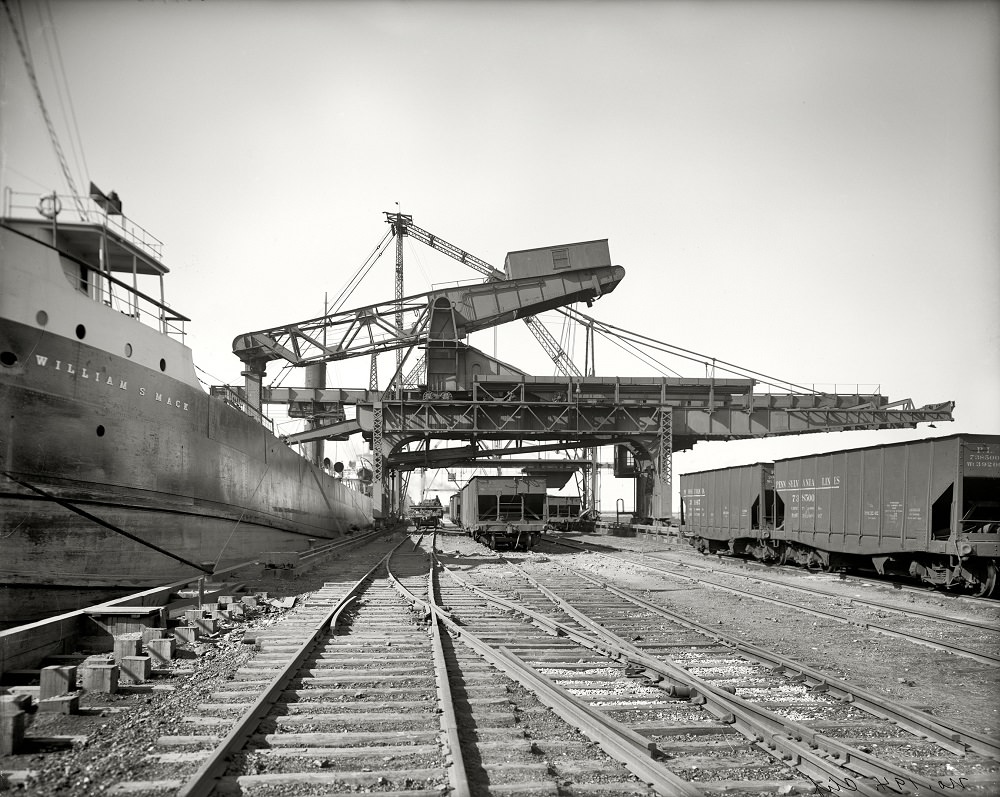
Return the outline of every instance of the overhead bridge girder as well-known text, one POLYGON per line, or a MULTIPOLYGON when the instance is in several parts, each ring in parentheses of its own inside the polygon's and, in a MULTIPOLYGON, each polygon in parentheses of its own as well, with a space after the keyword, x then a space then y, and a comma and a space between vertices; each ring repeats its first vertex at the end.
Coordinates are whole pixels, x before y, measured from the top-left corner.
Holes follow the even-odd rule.
MULTIPOLYGON (((598 442, 660 433, 660 407, 671 409, 673 450, 690 449, 698 440, 720 440, 843 430, 911 428, 919 423, 952 421, 953 402, 916 407, 909 401, 892 403, 879 394, 753 394, 753 380, 592 378, 558 380, 529 377, 513 382, 489 376, 477 378, 471 397, 427 400, 416 390, 381 396, 382 434, 456 439, 475 438, 502 440, 522 438, 543 439, 585 438, 598 442)), ((271 388, 264 392, 266 402, 291 404, 297 415, 314 419, 320 427, 286 438, 290 443, 373 430, 373 406, 378 394, 367 390, 271 388), (356 405, 356 418, 347 422, 338 415, 346 404, 356 405), (335 418, 336 423, 322 424, 323 416, 335 418)))
MULTIPOLYGON (((415 435, 447 439, 474 438, 499 440, 520 438, 555 439, 570 437, 609 438, 650 435, 659 433, 661 407, 672 414, 673 450, 691 448, 698 440, 721 440, 839 430, 901 428, 912 428, 918 423, 952 420, 953 403, 910 409, 841 409, 813 408, 807 409, 771 407, 749 411, 725 407, 714 410, 668 399, 663 405, 607 404, 587 404, 572 402, 553 402, 489 403, 469 401, 396 401, 390 399, 382 402, 382 421, 384 434, 415 435)), ((373 427, 371 406, 357 405, 357 420, 362 431, 370 432, 373 427)))
POLYGON ((360 432, 371 437, 375 449, 391 459, 405 442, 435 439, 560 441, 561 445, 580 447, 627 444, 637 457, 637 473, 653 481, 650 517, 670 517, 671 452, 688 449, 701 440, 726 440, 831 431, 913 428, 919 423, 952 421, 953 401, 916 407, 908 400, 893 403, 880 394, 778 393, 753 393, 753 379, 623 378, 549 378, 490 375, 475 377, 471 391, 446 399, 403 390, 381 394, 361 390, 271 389, 266 398, 294 403, 304 413, 310 412, 316 428, 285 439, 291 443, 360 432), (355 419, 323 424, 324 414, 335 418, 345 403, 355 405, 355 419))

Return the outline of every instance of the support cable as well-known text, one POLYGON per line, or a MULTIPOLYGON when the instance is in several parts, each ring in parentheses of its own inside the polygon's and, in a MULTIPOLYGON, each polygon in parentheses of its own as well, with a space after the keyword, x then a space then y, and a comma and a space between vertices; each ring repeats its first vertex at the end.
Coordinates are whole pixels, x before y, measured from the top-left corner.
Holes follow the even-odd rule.
MULTIPOLYGON (((52 48, 49 48, 47 38, 46 43, 49 54, 50 60, 58 66, 61 77, 61 85, 57 80, 56 87, 60 97, 60 105, 67 104, 69 109, 68 115, 64 109, 64 117, 72 121, 72 134, 69 138, 74 158, 77 162, 77 169, 81 170, 84 177, 89 174, 89 167, 86 160, 85 152, 82 146, 82 137, 72 99, 72 94, 69 90, 69 83, 57 36, 57 31, 51 8, 51 3, 45 2, 44 7, 48 20, 47 28, 51 35, 52 43, 52 48), (65 104, 62 95, 62 88, 65 88, 65 104), (52 56, 53 48, 56 56, 52 56)), ((43 33, 46 28, 43 20, 43 33)))
POLYGON ((72 503, 49 493, 17 478, 5 471, 1 473, 12 481, 33 492, 97 524, 144 546, 184 564, 210 575, 214 573, 214 569, 195 563, 132 534, 79 508, 72 503))
POLYGON ((572 318, 580 323, 588 323, 596 325, 603 333, 627 340, 686 359, 704 364, 716 364, 721 371, 744 377, 759 377, 762 383, 785 390, 792 390, 815 394, 823 392, 785 380, 699 353, 606 323, 573 309, 557 308, 557 311, 572 318))
POLYGON ((15 40, 19 50, 38 104, 47 128, 51 142, 73 199, 81 218, 87 219, 87 211, 82 201, 66 159, 53 123, 43 98, 30 54, 12 13, 8 0, 0 0, 9 20, 15 40))

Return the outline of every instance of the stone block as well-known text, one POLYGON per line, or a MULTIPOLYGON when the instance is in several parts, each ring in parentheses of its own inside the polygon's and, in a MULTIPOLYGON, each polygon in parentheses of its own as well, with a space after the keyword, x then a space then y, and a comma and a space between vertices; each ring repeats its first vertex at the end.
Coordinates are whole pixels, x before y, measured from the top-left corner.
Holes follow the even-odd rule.
POLYGON ((167 635, 167 630, 163 628, 148 628, 143 630, 142 635, 142 644, 143 648, 147 647, 150 640, 155 639, 162 639, 167 635))
POLYGON ((254 608, 257 606, 257 600, 255 596, 248 596, 250 595, 241 597, 241 602, 245 607, 254 608))
POLYGON ((40 672, 39 701, 76 691, 77 666, 46 666, 40 672))
POLYGON ((83 689, 88 692, 108 693, 113 694, 117 692, 119 679, 119 665, 89 665, 83 669, 83 689))
POLYGON ((151 639, 146 646, 147 651, 153 663, 158 665, 169 662, 173 659, 176 645, 176 639, 172 638, 167 638, 151 639))
POLYGON ((135 683, 143 683, 150 680, 152 672, 152 662, 151 657, 147 655, 143 656, 136 655, 123 658, 120 663, 121 675, 135 683))
POLYGON ((179 626, 174 629, 173 634, 175 640, 178 645, 183 645, 192 644, 198 639, 198 628, 195 626, 179 626))
POLYGON ((19 751, 23 743, 25 727, 25 712, 15 695, 0 695, 0 756, 11 755, 19 751))
POLYGON ((197 620, 192 624, 197 630, 197 636, 214 634, 217 629, 217 619, 204 617, 197 620))
POLYGON ((114 641, 113 657, 116 662, 120 662, 124 657, 137 656, 140 652, 142 641, 141 636, 130 636, 128 637, 117 637, 114 641))
POLYGON ((38 701, 38 710, 41 712, 67 714, 76 714, 79 710, 79 703, 80 697, 78 693, 66 694, 43 699, 38 701))
POLYGON ((205 615, 203 609, 188 609, 184 611, 185 617, 186 625, 193 626, 197 624, 198 620, 202 619, 205 615))

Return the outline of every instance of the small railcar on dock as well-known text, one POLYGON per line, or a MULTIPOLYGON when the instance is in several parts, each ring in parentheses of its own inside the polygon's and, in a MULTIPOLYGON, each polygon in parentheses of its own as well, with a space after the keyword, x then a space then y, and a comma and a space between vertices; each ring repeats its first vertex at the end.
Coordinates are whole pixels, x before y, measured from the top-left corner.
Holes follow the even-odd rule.
POLYGON ((546 495, 546 519, 551 530, 564 532, 580 530, 583 522, 582 513, 583 512, 581 498, 577 496, 546 495))
POLYGON ((530 550, 546 526, 546 481, 545 477, 521 476, 474 476, 461 490, 458 501, 461 514, 461 525, 470 536, 496 550, 530 550))

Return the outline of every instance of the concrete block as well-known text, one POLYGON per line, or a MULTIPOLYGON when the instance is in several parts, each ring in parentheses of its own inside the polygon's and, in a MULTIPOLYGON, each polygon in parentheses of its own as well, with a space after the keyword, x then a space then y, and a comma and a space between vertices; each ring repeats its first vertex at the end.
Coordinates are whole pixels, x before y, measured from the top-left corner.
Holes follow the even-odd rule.
POLYGON ((152 661, 157 665, 172 661, 174 654, 176 645, 176 641, 173 637, 169 638, 151 639, 146 646, 147 651, 152 661))
POLYGON ((119 662, 126 657, 137 656, 140 652, 142 641, 141 636, 131 636, 124 638, 119 637, 114 640, 113 654, 115 662, 119 662))
POLYGON ((216 632, 218 623, 217 619, 204 617, 197 620, 192 624, 197 630, 199 636, 212 634, 216 632))
POLYGON ((241 603, 246 607, 251 608, 255 608, 257 605, 257 601, 256 597, 250 595, 241 597, 241 603))
POLYGON ((88 692, 108 693, 113 694, 118 691, 119 679, 119 665, 89 665, 83 669, 83 689, 88 692))
POLYGON ((123 658, 120 663, 121 675, 135 683, 143 683, 150 680, 152 672, 152 661, 149 655, 141 656, 136 655, 123 658))
POLYGON ((205 615, 203 609, 188 609, 184 611, 185 617, 186 625, 191 626, 196 625, 198 620, 202 619, 205 615))
POLYGON ((148 628, 143 630, 142 635, 142 646, 143 648, 147 647, 149 641, 153 639, 164 639, 168 631, 164 628, 148 628))
POLYGON ((242 619, 245 614, 243 605, 240 603, 235 603, 230 605, 227 611, 231 619, 242 619))
POLYGON ((76 714, 79 710, 79 703, 80 697, 78 693, 66 694, 43 699, 38 701, 38 708, 39 712, 70 714, 76 714))
POLYGON ((265 567, 262 572, 262 575, 266 578, 270 578, 276 580, 295 580, 297 573, 294 567, 275 568, 265 567))
POLYGON ((25 727, 25 712, 14 695, 0 695, 0 756, 11 755, 19 751, 23 743, 25 727))
POLYGON ((41 669, 40 676, 39 701, 67 694, 76 690, 77 666, 48 666, 41 669))
POLYGON ((198 627, 194 626, 179 626, 174 629, 173 634, 175 640, 178 645, 184 645, 193 644, 198 638, 198 627))
POLYGON ((217 596, 217 602, 222 606, 228 606, 238 602, 238 600, 235 596, 231 595, 227 595, 225 596, 217 596))

